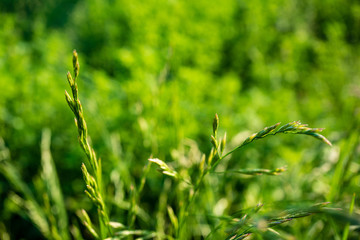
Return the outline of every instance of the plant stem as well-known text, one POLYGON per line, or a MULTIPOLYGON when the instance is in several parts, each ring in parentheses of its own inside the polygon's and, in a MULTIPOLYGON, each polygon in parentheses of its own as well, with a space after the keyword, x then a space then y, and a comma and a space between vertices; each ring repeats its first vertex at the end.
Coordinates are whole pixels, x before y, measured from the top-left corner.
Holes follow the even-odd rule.
POLYGON ((82 106, 79 99, 78 93, 77 80, 79 73, 79 64, 77 52, 74 49, 73 54, 73 59, 74 79, 68 71, 67 78, 72 91, 72 97, 65 91, 66 100, 70 108, 73 112, 75 116, 75 124, 78 130, 78 137, 80 145, 84 151, 87 157, 88 161, 88 165, 90 165, 91 171, 95 178, 89 173, 84 163, 81 168, 82 170, 87 189, 84 191, 97 207, 100 229, 100 238, 103 239, 112 234, 112 230, 109 223, 110 221, 107 212, 105 202, 104 192, 102 184, 102 170, 101 159, 96 157, 96 153, 89 143, 88 136, 87 125, 85 120, 82 106))

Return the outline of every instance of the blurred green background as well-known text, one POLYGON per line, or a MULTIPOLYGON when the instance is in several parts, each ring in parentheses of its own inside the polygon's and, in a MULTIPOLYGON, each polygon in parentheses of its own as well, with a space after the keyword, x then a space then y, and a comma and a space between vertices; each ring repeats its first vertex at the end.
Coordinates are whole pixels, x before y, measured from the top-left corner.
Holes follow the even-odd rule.
MULTIPOLYGON (((214 183, 212 193, 199 200, 205 206, 198 213, 213 211, 210 206, 220 206, 216 211, 228 214, 260 202, 293 201, 316 202, 331 201, 334 206, 348 208, 354 192, 359 194, 359 173, 360 67, 360 1, 322 0, 303 1, 227 0, 222 1, 200 0, 196 1, 80 0, 1 0, 0 6, 0 135, 5 145, 2 152, 21 174, 21 178, 35 192, 38 187, 41 155, 40 145, 43 128, 51 129, 51 150, 60 180, 70 224, 79 224, 75 212, 81 208, 96 212, 83 192, 84 188, 80 167, 85 158, 77 142, 77 131, 73 122, 73 116, 64 99, 64 89, 69 89, 65 73, 72 69, 71 60, 73 48, 78 51, 80 62, 79 91, 93 145, 103 162, 104 179, 110 199, 116 194, 115 202, 128 195, 130 186, 139 182, 143 167, 151 155, 171 163, 174 168, 194 168, 200 159, 200 152, 208 153, 211 147, 212 120, 216 112, 220 118, 220 134, 227 132, 229 149, 251 134, 277 122, 285 123, 299 119, 313 127, 325 127, 324 135, 334 144, 332 148, 306 136, 279 136, 257 142, 236 153, 225 165, 223 169, 287 167, 288 171, 278 177, 262 176, 251 178, 228 175, 214 183)), ((0 173, 0 231, 14 239, 41 239, 42 235, 28 218, 14 204, 8 196, 14 189, 7 179, 0 173)), ((327 239, 342 235, 342 224, 322 216, 315 216, 291 223, 283 228, 289 235, 302 239, 327 239)), ((159 197, 164 190, 164 177, 152 168, 140 204, 153 220, 136 222, 137 228, 156 229, 159 197)), ((111 209, 111 218, 123 222, 124 210, 111 209)), ((169 193, 168 202, 175 205, 177 195, 169 193)))

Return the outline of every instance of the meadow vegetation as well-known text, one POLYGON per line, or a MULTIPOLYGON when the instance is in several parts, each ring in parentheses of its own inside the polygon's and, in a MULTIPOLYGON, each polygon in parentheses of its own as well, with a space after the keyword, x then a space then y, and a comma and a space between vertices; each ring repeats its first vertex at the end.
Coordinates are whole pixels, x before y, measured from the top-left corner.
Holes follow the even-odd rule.
POLYGON ((360 4, 355 1, 266 1, 262 0, 246 1, 225 0, 221 1, 129 1, 69 0, 41 3, 37 1, 0 1, 0 239, 295 239, 358 239, 360 222, 359 202, 360 76, 360 4))

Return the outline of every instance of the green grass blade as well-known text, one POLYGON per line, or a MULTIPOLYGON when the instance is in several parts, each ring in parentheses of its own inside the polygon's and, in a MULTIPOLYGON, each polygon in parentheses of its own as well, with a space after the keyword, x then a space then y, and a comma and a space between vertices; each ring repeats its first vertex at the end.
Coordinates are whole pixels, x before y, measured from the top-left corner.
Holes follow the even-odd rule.
POLYGON ((30 219, 33 223, 40 231, 44 236, 45 237, 49 239, 55 239, 51 232, 49 224, 45 214, 43 210, 35 200, 36 199, 24 199, 19 196, 19 195, 12 193, 9 197, 10 200, 14 202, 17 206, 24 210, 24 212, 30 219))
MULTIPOLYGON (((348 239, 350 224, 351 223, 347 223, 344 229, 342 240, 344 240, 348 239)), ((352 214, 354 209, 355 201, 356 194, 354 192, 350 206, 349 213, 351 217, 351 213, 352 214)))
POLYGON ((55 165, 51 155, 50 147, 51 139, 51 133, 50 129, 43 129, 42 135, 41 146, 41 153, 42 173, 42 177, 44 180, 48 194, 53 204, 52 209, 56 208, 56 211, 51 211, 57 221, 58 232, 60 233, 62 239, 66 240, 70 238, 69 234, 68 219, 63 197, 55 165))

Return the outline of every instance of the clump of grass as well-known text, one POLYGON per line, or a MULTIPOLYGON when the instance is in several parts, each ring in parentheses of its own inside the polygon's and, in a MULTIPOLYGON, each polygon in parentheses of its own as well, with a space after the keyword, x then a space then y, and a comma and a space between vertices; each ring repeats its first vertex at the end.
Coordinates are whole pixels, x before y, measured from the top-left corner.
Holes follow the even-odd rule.
MULTIPOLYGON (((247 138, 238 146, 232 150, 224 154, 224 151, 226 143, 226 133, 222 138, 218 139, 219 118, 216 113, 213 122, 213 135, 211 135, 211 142, 213 147, 207 157, 203 155, 198 167, 199 171, 195 181, 186 180, 176 171, 171 168, 164 162, 158 159, 149 159, 149 161, 157 164, 163 174, 185 182, 191 186, 188 195, 187 193, 188 198, 180 208, 178 216, 179 217, 176 235, 177 239, 182 239, 186 226, 185 226, 188 218, 190 209, 206 175, 213 173, 221 174, 222 173, 234 173, 252 175, 259 175, 263 174, 270 175, 277 175, 285 171, 285 167, 281 167, 274 169, 248 169, 228 170, 225 172, 216 172, 215 170, 222 160, 246 145, 265 137, 282 133, 287 134, 300 134, 312 136, 331 146, 331 142, 319 133, 324 129, 320 128, 310 128, 305 124, 303 124, 299 121, 291 122, 280 127, 280 123, 275 124, 253 134, 247 138)), ((271 219, 267 221, 266 226, 274 226, 291 220, 295 218, 304 217, 310 215, 312 211, 296 211, 284 217, 271 219)), ((240 231, 238 228, 235 232, 231 233, 227 239, 242 239, 251 234, 255 226, 247 224, 248 229, 240 231)), ((255 211, 256 212, 262 207, 257 207, 255 211)), ((322 203, 320 207, 325 206, 322 203)))
MULTIPOLYGON (((69 72, 67 78, 72 92, 72 96, 65 90, 66 100, 75 117, 75 124, 78 130, 79 142, 87 157, 87 163, 81 165, 82 172, 86 186, 85 192, 97 208, 100 228, 100 233, 85 210, 81 211, 80 217, 85 226, 95 239, 132 239, 139 236, 139 239, 157 238, 162 239, 186 239, 191 235, 186 232, 192 212, 192 208, 207 175, 212 174, 224 174, 228 173, 252 175, 278 175, 285 171, 285 167, 280 167, 273 169, 231 169, 224 172, 216 172, 217 167, 224 159, 245 146, 255 141, 273 135, 282 134, 301 134, 311 136, 331 146, 330 141, 320 134, 323 128, 311 128, 297 120, 281 126, 279 122, 247 137, 241 144, 225 154, 226 144, 226 132, 222 138, 217 137, 220 121, 216 113, 213 122, 213 133, 210 138, 213 147, 208 155, 203 154, 199 162, 195 176, 190 177, 186 171, 177 171, 163 161, 157 158, 150 158, 149 163, 145 168, 138 187, 131 185, 130 189, 127 226, 117 222, 110 222, 105 201, 102 179, 101 160, 97 158, 88 138, 88 132, 82 106, 79 100, 77 82, 80 68, 76 51, 74 49, 73 58, 74 79, 69 72), (161 194, 158 215, 163 216, 166 209, 172 228, 166 234, 164 226, 157 226, 157 232, 141 229, 134 229, 135 220, 139 210, 140 193, 143 189, 152 163, 158 165, 161 173, 185 184, 179 197, 179 205, 177 209, 165 204, 167 200, 165 189, 161 194), (118 230, 114 235, 112 227, 118 230)), ((308 207, 286 209, 277 216, 261 216, 257 215, 264 205, 260 204, 246 212, 240 217, 236 214, 232 216, 221 216, 222 222, 216 226, 211 226, 211 230, 207 235, 206 239, 211 238, 225 224, 227 229, 225 238, 230 240, 243 239, 251 235, 269 234, 273 237, 280 235, 272 227, 285 223, 297 218, 306 217, 316 213, 325 212, 324 207, 329 203, 325 202, 308 207)), ((170 187, 166 185, 167 192, 170 187)), ((344 237, 348 236, 346 231, 344 237)))
MULTIPOLYGON (((0 137, 0 172, 8 181, 13 187, 13 192, 10 193, 8 199, 18 208, 17 212, 21 215, 28 217, 42 234, 46 239, 63 240, 70 239, 70 234, 67 214, 62 194, 61 189, 54 162, 50 151, 51 133, 50 129, 44 129, 42 134, 41 145, 41 172, 34 183, 36 194, 34 194, 32 190, 25 181, 21 179, 21 174, 10 160, 10 154, 4 143, 3 139, 0 137), (40 199, 36 197, 40 195, 40 199)), ((71 226, 73 230, 78 230, 75 226, 71 226)), ((82 239, 75 236, 74 239, 82 239)))

